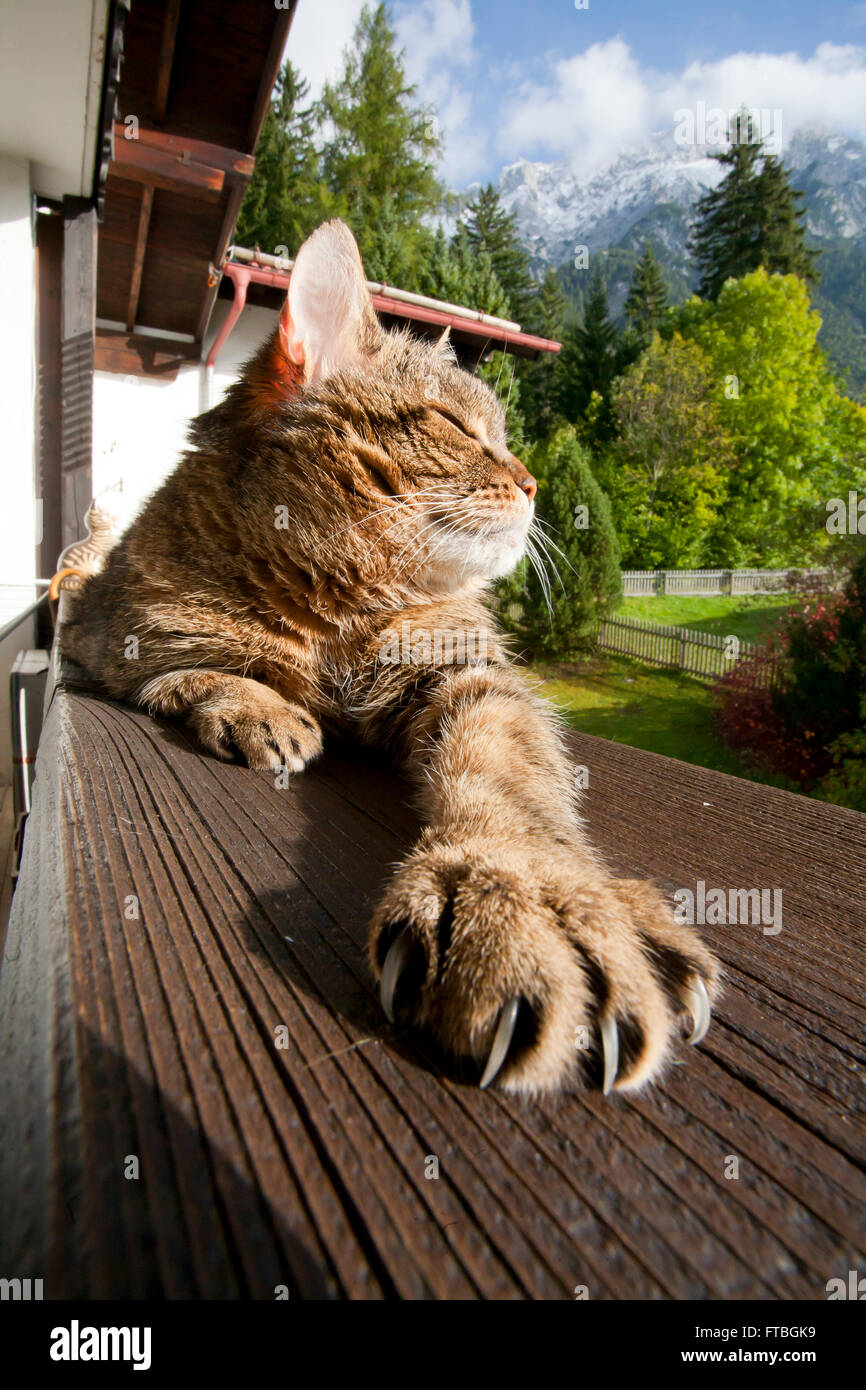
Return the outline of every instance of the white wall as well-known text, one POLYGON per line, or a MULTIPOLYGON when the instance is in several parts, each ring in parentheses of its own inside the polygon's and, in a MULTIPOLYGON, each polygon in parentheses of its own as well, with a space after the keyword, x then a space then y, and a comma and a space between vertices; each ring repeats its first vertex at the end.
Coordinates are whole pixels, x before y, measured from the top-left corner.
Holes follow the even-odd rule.
MULTIPOLYGON (((0 265, 3 271, 2 308, 0 312, 0 627, 34 599, 36 524, 35 481, 35 316, 34 245, 31 218, 30 164, 27 160, 0 154, 0 265)), ((0 789, 8 785, 12 773, 8 674, 18 649, 33 646, 34 630, 31 620, 0 644, 0 789)))
POLYGON ((30 166, 27 160, 0 154, 0 264, 3 276, 0 342, 0 479, 2 483, 0 514, 0 584, 25 583, 35 577, 36 507, 34 499, 35 458, 34 445, 35 417, 35 316, 34 245, 31 216, 30 166))
MULTIPOLYGON (((188 422, 206 407, 206 371, 204 362, 212 342, 230 309, 230 302, 218 299, 204 346, 202 362, 181 367, 174 381, 101 372, 94 373, 94 407, 93 493, 99 504, 118 518, 122 530, 134 518, 144 501, 175 466, 185 445, 188 422)), ((222 350, 213 373, 210 405, 216 404, 241 367, 275 327, 277 312, 247 305, 222 350)))

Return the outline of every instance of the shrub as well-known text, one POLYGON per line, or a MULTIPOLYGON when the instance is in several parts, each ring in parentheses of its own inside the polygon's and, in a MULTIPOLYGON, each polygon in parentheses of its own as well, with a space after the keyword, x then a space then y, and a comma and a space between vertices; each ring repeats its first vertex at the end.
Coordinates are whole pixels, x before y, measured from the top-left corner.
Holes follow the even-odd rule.
POLYGON ((816 789, 822 798, 842 806, 866 812, 866 699, 861 705, 861 727, 852 733, 841 735, 829 748, 834 762, 832 769, 821 780, 816 789))
MULTIPOLYGON (((499 587, 502 618, 535 652, 548 656, 563 657, 591 648, 597 619, 617 606, 621 599, 620 554, 607 498, 591 471, 589 455, 570 426, 556 433, 547 449, 533 457, 532 466, 539 479, 537 506, 540 529, 550 542, 538 538, 533 543, 540 549, 553 542, 544 582, 534 567, 528 565, 499 587)), ((543 555, 537 554, 538 565, 544 564, 543 555)))
POLYGON ((760 660, 777 659, 781 666, 781 678, 772 688, 753 685, 755 661, 739 663, 716 687, 719 704, 717 719, 721 736, 728 745, 756 753, 775 770, 843 805, 860 806, 866 779, 866 553, 859 554, 842 593, 810 596, 801 608, 791 608, 781 619, 760 660))

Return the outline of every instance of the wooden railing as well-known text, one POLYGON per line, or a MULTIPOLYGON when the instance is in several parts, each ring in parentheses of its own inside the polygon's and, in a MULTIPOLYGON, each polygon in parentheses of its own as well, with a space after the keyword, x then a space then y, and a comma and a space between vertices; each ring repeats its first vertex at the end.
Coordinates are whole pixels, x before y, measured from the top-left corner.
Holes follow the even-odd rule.
POLYGON ((588 773, 582 807, 592 839, 618 875, 655 880, 668 894, 714 888, 779 891, 783 931, 770 935, 746 912, 699 928, 724 965, 725 988, 701 1046, 678 1048, 661 1082, 636 1097, 576 1089, 531 1103, 457 1081, 430 1054, 423 1036, 388 1026, 365 955, 369 915, 391 871, 419 834, 410 791, 380 759, 342 745, 281 790, 269 776, 204 755, 176 726, 156 724, 140 712, 59 688, 47 714, 0 985, 0 1274, 44 1280, 44 1299, 203 1300, 261 1299, 638 1301, 826 1300, 831 1280, 856 1283, 866 1201, 863 1069, 866 891, 866 818, 856 812, 586 735, 567 735, 575 766, 588 773))

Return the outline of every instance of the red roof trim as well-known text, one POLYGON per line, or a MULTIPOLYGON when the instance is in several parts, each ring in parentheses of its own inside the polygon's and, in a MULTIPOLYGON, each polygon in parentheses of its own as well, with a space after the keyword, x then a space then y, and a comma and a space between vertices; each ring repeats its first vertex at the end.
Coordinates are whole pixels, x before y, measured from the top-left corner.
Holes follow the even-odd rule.
MULTIPOLYGON (((378 312, 455 329, 488 340, 492 345, 499 343, 524 348, 532 351, 558 353, 562 347, 559 342, 536 336, 504 329, 472 319, 395 299, 385 294, 372 294, 372 302, 378 312)), ((233 281, 236 291, 240 279, 288 291, 290 273, 268 267, 229 261, 222 267, 233 281)))
POLYGON ((417 306, 380 294, 372 294, 372 302, 377 311, 416 320, 424 321, 443 326, 450 326, 495 342, 514 344, 540 351, 558 353, 561 348, 561 343, 532 335, 503 329, 475 320, 422 306, 417 306))

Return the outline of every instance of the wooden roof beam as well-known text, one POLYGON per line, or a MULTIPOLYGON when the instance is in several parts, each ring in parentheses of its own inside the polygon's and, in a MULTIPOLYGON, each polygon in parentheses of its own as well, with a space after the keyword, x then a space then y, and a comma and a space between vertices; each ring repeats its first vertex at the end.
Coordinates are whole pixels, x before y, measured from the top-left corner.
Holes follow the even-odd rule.
POLYGON ((247 182, 251 178, 255 165, 254 155, 204 141, 145 127, 139 127, 133 140, 127 138, 127 127, 119 120, 115 125, 115 151, 122 149, 123 144, 134 144, 143 149, 151 149, 171 158, 193 165, 201 165, 220 170, 225 174, 227 183, 239 181, 247 182))
POLYGON ((223 169, 188 159, 182 155, 167 152, 133 139, 125 139, 115 143, 115 156, 109 167, 109 175, 120 178, 215 203, 219 201, 226 177, 223 169))
POLYGON ((177 31, 182 0, 168 0, 164 19, 161 45, 157 71, 156 90, 154 104, 154 119, 161 123, 165 118, 176 44, 177 31))
POLYGON ((139 220, 137 231, 126 319, 126 327, 129 332, 133 332, 139 302, 145 254, 153 201, 153 186, 145 185, 142 190, 139 220))
MULTIPOLYGON (((250 150, 255 150, 266 117, 272 90, 278 74, 289 31, 298 1, 290 0, 290 9, 277 12, 269 51, 251 115, 247 142, 250 150)), ((212 259, 212 266, 218 269, 223 263, 235 228, 243 197, 243 189, 237 186, 230 194, 212 259)), ((203 340, 217 294, 220 274, 211 274, 197 324, 196 337, 203 340)))

